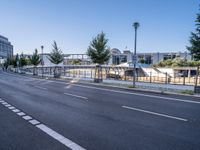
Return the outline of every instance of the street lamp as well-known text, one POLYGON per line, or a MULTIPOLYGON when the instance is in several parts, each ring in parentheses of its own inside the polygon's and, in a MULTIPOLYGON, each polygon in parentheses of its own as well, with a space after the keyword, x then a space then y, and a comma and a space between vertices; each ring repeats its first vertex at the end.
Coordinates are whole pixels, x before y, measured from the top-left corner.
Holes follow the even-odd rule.
POLYGON ((133 75, 133 87, 135 87, 136 83, 135 84, 136 80, 136 64, 137 58, 136 54, 137 42, 137 30, 140 25, 138 22, 134 22, 133 25, 133 26, 135 30, 135 40, 134 51, 133 60, 132 58, 134 66, 133 75))
POLYGON ((42 78, 44 73, 43 66, 44 66, 43 53, 44 46, 42 44, 41 49, 42 53, 41 51, 42 57, 41 63, 42 67, 42 78))

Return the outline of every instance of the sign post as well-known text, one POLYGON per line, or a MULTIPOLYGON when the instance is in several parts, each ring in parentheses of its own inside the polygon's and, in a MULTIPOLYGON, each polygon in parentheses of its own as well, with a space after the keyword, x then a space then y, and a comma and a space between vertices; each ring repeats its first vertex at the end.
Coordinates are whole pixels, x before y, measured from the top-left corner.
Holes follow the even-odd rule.
POLYGON ((197 69, 196 76, 194 89, 194 93, 200 93, 200 85, 198 85, 199 71, 200 67, 198 65, 197 69))

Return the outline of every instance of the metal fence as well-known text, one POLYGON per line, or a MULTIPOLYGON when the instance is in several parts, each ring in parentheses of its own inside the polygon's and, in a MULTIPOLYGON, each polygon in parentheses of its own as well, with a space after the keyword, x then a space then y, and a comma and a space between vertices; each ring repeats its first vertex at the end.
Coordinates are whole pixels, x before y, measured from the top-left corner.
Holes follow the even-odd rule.
MULTIPOLYGON (((94 66, 71 65, 69 66, 65 66, 59 67, 61 66, 43 67, 32 67, 20 68, 16 68, 12 71, 18 71, 22 73, 33 74, 42 76, 54 77, 55 74, 59 74, 61 77, 80 78, 87 78, 94 79, 95 77, 95 71, 96 67, 94 66)), ((141 68, 137 68, 136 73, 136 81, 139 82, 157 83, 168 84, 190 85, 200 85, 200 78, 199 74, 194 75, 189 77, 185 76, 180 76, 172 74, 166 73, 160 73, 150 72, 146 72, 146 74, 139 69, 141 68)), ((111 80, 132 81, 133 81, 133 68, 129 67, 117 67, 105 66, 101 66, 101 75, 103 80, 107 79, 111 80)))

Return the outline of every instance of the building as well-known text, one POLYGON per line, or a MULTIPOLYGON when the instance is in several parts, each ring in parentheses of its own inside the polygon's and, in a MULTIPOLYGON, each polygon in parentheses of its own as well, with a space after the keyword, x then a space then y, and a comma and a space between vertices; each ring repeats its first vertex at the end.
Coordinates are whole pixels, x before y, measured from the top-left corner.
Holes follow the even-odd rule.
POLYGON ((64 54, 64 65, 90 65, 92 63, 91 60, 87 54, 64 54))
POLYGON ((13 56, 13 45, 11 45, 11 43, 7 40, 9 39, 5 37, 0 35, 0 59, 4 59, 9 58, 13 56))
MULTIPOLYGON (((190 61, 191 59, 191 55, 189 53, 185 52, 172 52, 164 53, 157 52, 159 53, 137 53, 137 63, 151 65, 156 64, 160 62, 165 60, 179 58, 184 59, 190 61)), ((130 50, 126 50, 122 52, 118 49, 115 48, 111 50, 111 57, 109 61, 109 64, 112 65, 117 65, 125 63, 132 63, 132 60, 133 54, 130 50)))
POLYGON ((123 52, 122 54, 121 51, 119 49, 115 48, 114 48, 112 49, 111 50, 111 57, 108 64, 113 65, 118 65, 124 63, 128 63, 126 62, 131 63, 132 61, 132 53, 129 51, 128 50, 123 52))

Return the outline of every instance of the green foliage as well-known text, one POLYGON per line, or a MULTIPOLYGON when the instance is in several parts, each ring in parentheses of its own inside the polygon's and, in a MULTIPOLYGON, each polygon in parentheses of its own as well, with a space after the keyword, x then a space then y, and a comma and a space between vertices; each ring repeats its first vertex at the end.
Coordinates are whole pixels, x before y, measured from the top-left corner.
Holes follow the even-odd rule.
POLYGON ((155 64, 154 67, 195 67, 200 66, 200 61, 189 61, 182 59, 178 58, 176 59, 170 59, 159 62, 156 66, 155 64))
POLYGON ((191 46, 187 47, 187 48, 190 52, 193 57, 194 60, 199 61, 200 59, 200 13, 198 13, 197 16, 197 18, 195 22, 196 22, 196 28, 195 32, 192 32, 191 35, 190 40, 191 46))
POLYGON ((39 55, 38 56, 38 51, 36 48, 35 51, 30 59, 31 64, 35 66, 39 65, 40 61, 41 61, 39 55))
POLYGON ((52 51, 48 59, 53 63, 55 64, 59 64, 59 63, 63 62, 64 58, 62 52, 58 47, 56 42, 54 40, 54 44, 52 45, 53 47, 52 51))
POLYGON ((81 60, 73 60, 72 63, 72 65, 81 65, 81 60))
POLYGON ((19 66, 22 67, 27 65, 28 63, 27 59, 26 58, 23 53, 20 55, 19 64, 19 66))
POLYGON ((144 64, 146 63, 144 57, 140 57, 139 59, 139 63, 144 64))
POLYGON ((107 45, 108 41, 109 40, 105 38, 105 34, 102 32, 103 33, 96 35, 98 36, 94 38, 90 44, 90 45, 87 51, 87 55, 91 58, 92 62, 98 64, 103 64, 107 62, 108 62, 108 59, 109 61, 111 55, 110 54, 110 50, 107 45))
POLYGON ((6 69, 8 66, 13 66, 14 68, 17 67, 17 62, 19 62, 19 58, 18 53, 17 55, 11 58, 7 58, 3 65, 6 69))
POLYGON ((194 95, 194 91, 190 90, 182 90, 184 91, 179 92, 183 94, 194 95))

